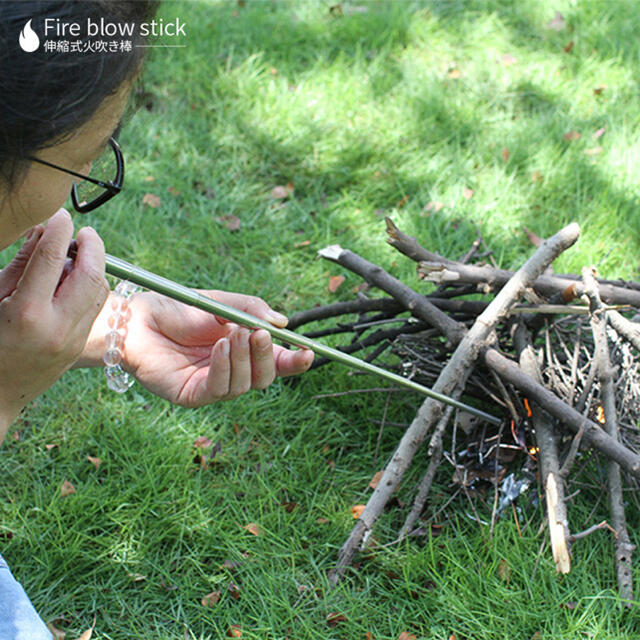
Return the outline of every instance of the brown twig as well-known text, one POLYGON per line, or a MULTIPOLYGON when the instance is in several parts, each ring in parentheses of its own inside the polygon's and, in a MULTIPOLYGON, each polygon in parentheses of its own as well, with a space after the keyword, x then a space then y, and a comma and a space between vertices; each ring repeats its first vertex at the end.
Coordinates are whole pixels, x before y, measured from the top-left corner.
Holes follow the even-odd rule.
MULTIPOLYGON (((466 265, 443 257, 436 253, 428 251, 418 243, 416 239, 401 232, 390 219, 386 218, 388 241, 392 246, 417 262, 427 262, 444 268, 453 273, 457 273, 459 278, 455 281, 461 283, 488 284, 493 287, 500 288, 512 277, 513 272, 488 266, 466 265)), ((530 285, 537 293, 548 298, 557 293, 564 294, 565 300, 580 296, 585 292, 579 277, 571 274, 540 276, 530 285)), ((599 280, 601 300, 613 304, 623 304, 640 307, 640 284, 621 281, 599 280)))
POLYGON ((453 407, 447 407, 443 415, 437 425, 434 431, 435 442, 431 451, 431 458, 426 471, 421 481, 411 509, 398 535, 398 539, 401 540, 413 529, 416 522, 423 510, 438 467, 441 460, 443 447, 442 438, 451 415, 453 407))
MULTIPOLYGON (((585 291, 589 299, 592 313, 591 323, 595 344, 594 359, 597 363, 601 390, 601 400, 603 405, 606 431, 614 439, 619 439, 613 380, 614 372, 611 366, 609 349, 606 331, 607 313, 603 308, 593 270, 585 267, 582 271, 585 291)), ((635 545, 631 544, 627 528, 622 491, 622 484, 620 468, 616 462, 609 460, 607 466, 607 478, 612 525, 617 533, 614 544, 618 585, 621 598, 626 601, 626 606, 631 606, 633 597, 632 570, 631 558, 635 545)))
MULTIPOLYGON (((553 557, 558 573, 569 574, 571 563, 570 547, 568 543, 569 533, 567 512, 564 494, 564 483, 559 470, 559 461, 557 441, 551 418, 537 402, 531 405, 532 418, 539 454, 539 462, 541 483, 545 491, 549 531, 553 557)), ((523 322, 519 322, 515 332, 514 340, 522 371, 538 382, 542 382, 542 377, 531 341, 531 337, 523 322)))

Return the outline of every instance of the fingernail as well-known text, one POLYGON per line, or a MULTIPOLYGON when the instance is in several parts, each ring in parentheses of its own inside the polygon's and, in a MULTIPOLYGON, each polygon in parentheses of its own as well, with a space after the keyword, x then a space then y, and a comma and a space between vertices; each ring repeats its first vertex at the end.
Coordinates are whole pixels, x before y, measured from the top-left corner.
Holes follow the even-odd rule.
POLYGON ((258 335, 257 335, 255 339, 257 347, 261 349, 266 349, 270 347, 271 343, 271 339, 269 333, 266 331, 260 331, 258 335))
POLYGON ((220 348, 221 352, 224 357, 228 357, 230 352, 230 344, 228 338, 224 338, 220 340, 221 347, 220 348))
POLYGON ((273 324, 281 325, 285 326, 288 322, 288 318, 286 316, 275 311, 267 311, 267 320, 273 324))

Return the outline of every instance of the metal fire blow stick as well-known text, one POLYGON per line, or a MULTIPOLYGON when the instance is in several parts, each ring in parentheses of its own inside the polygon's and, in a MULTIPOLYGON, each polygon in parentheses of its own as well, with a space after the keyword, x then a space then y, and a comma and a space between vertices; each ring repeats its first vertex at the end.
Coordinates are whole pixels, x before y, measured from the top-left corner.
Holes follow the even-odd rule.
MULTIPOLYGON (((434 391, 413 381, 289 330, 276 327, 266 321, 205 296, 192 289, 131 264, 119 258, 106 254, 106 272, 111 275, 128 281, 186 304, 225 318, 235 323, 251 328, 265 329, 274 337, 293 345, 307 348, 318 354, 356 369, 381 377, 472 414, 496 425, 500 425, 502 421, 496 417, 452 398, 434 391)), ((76 251, 72 243, 68 257, 75 258, 76 251)))

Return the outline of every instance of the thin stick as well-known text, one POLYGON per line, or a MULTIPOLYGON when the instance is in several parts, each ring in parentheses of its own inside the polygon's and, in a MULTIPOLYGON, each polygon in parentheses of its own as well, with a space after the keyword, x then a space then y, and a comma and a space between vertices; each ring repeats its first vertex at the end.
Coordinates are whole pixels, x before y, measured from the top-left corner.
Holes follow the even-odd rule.
POLYGON ((415 523, 419 517, 423 510, 438 467, 441 461, 443 448, 442 437, 444 433, 452 412, 452 407, 448 407, 438 423, 434 431, 435 443, 432 448, 430 461, 426 471, 421 481, 411 509, 398 535, 398 539, 401 540, 413 529, 415 523))
MULTIPOLYGON (((607 313, 603 308, 592 268, 585 267, 582 271, 585 290, 590 302, 590 307, 592 312, 591 323, 595 343, 594 352, 594 359, 598 364, 598 375, 600 380, 601 396, 604 411, 606 432, 614 439, 618 438, 617 412, 615 405, 615 394, 613 382, 614 371, 611 366, 608 342, 606 333, 607 313)), ((631 557, 636 545, 631 544, 627 528, 622 491, 621 473, 619 465, 609 459, 607 466, 607 477, 612 526, 618 532, 615 541, 615 559, 620 597, 626 601, 626 605, 630 608, 633 598, 632 567, 631 557)))
MULTIPOLYGON (((563 479, 560 475, 557 441, 550 416, 536 402, 531 407, 533 425, 539 453, 540 475, 546 498, 547 514, 552 551, 557 571, 564 574, 569 573, 571 564, 570 547, 568 543, 569 531, 563 479)), ((531 340, 531 336, 521 321, 517 327, 514 338, 516 349, 519 353, 520 365, 523 371, 538 382, 543 381, 531 340)))

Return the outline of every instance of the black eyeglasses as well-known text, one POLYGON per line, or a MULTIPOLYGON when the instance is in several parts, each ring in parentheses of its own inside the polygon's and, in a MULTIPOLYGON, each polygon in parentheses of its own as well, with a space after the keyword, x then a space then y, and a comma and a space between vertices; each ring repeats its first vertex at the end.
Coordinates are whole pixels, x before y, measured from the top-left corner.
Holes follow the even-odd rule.
POLYGON ((109 138, 108 143, 110 148, 97 159, 92 165, 91 171, 96 177, 87 176, 34 157, 28 159, 80 178, 82 182, 74 182, 71 193, 72 200, 75 210, 81 213, 87 213, 97 208, 118 194, 122 189, 124 178, 124 158, 119 146, 114 138, 109 138), (115 169, 112 163, 114 163, 113 155, 115 155, 115 169), (112 176, 115 170, 115 177, 112 176))

